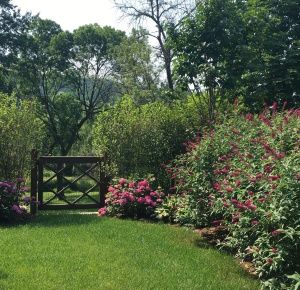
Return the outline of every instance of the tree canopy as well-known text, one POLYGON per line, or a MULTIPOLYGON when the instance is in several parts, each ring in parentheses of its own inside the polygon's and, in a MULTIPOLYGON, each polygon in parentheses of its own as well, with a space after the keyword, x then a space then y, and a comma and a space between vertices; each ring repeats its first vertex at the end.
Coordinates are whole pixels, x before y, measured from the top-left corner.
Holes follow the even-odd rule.
POLYGON ((300 63, 299 36, 299 7, 293 0, 289 1, 272 0, 263 2, 258 0, 245 1, 219 0, 210 0, 203 2, 199 2, 195 14, 187 16, 177 27, 171 25, 169 29, 170 38, 169 42, 174 51, 176 59, 175 66, 178 84, 194 89, 198 93, 204 90, 208 93, 211 105, 215 103, 218 96, 226 99, 230 96, 243 96, 246 104, 254 110, 261 107, 263 102, 271 103, 275 101, 282 104, 286 101, 292 106, 299 103, 299 67, 300 63))

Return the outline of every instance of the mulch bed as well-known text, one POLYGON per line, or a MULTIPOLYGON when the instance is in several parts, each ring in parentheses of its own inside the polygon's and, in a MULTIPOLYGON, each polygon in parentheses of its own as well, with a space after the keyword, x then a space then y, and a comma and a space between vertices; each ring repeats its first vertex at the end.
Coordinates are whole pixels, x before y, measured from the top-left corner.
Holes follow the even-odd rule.
MULTIPOLYGON (((209 244, 213 246, 216 246, 218 240, 223 240, 226 236, 228 232, 226 228, 227 227, 222 227, 218 230, 215 229, 217 228, 212 227, 211 228, 207 228, 195 229, 194 231, 209 244)), ((258 277, 255 271, 254 264, 249 261, 244 261, 240 259, 238 259, 239 262, 243 269, 249 273, 252 277, 258 278, 258 277)))

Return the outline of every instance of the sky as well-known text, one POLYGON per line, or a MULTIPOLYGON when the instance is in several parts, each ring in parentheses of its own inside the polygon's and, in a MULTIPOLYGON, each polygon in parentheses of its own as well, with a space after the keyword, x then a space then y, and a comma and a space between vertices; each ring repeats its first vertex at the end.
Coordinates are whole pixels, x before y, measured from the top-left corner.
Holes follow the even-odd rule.
POLYGON ((42 19, 49 19, 54 21, 60 25, 63 30, 68 30, 71 32, 81 26, 87 24, 92 24, 97 23, 102 27, 107 25, 128 32, 129 29, 126 20, 121 21, 119 20, 120 15, 117 10, 113 7, 111 0, 85 0, 83 1, 77 0, 12 0, 11 3, 21 9, 21 13, 30 12, 35 15, 35 14, 39 13, 42 19))

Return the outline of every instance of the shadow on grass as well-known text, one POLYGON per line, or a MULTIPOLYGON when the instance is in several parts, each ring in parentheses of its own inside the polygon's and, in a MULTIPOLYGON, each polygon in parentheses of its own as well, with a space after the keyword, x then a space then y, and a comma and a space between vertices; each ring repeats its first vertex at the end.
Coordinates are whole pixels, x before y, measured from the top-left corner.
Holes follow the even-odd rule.
POLYGON ((3 272, 0 270, 0 280, 3 280, 8 278, 10 276, 8 274, 3 272))
POLYGON ((204 249, 217 249, 211 245, 208 241, 202 238, 197 238, 196 240, 195 238, 194 245, 197 247, 204 249))
POLYGON ((21 221, 13 221, 5 223, 0 223, 0 227, 17 227, 25 225, 31 227, 58 227, 62 226, 62 227, 70 225, 79 225, 93 223, 97 222, 98 224, 101 219, 97 216, 97 212, 96 210, 92 212, 91 211, 75 210, 70 211, 64 210, 66 211, 41 211, 35 216, 29 219, 21 221))

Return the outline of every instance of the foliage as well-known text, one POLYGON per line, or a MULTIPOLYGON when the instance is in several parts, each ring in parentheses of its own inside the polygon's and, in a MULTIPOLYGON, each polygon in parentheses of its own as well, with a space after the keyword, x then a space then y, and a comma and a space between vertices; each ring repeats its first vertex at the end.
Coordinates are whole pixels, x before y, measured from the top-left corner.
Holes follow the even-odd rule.
POLYGON ((31 166, 30 161, 32 149, 40 149, 43 138, 43 126, 37 118, 35 114, 37 109, 36 102, 27 100, 22 101, 15 98, 0 93, 0 132, 1 136, 0 143, 0 178, 4 180, 10 180, 15 181, 20 176, 28 177, 31 166))
POLYGON ((28 213, 27 212, 28 205, 33 202, 38 203, 33 197, 31 198, 25 195, 28 190, 26 187, 20 187, 24 180, 23 178, 18 178, 16 185, 12 182, 0 182, 0 221, 9 221, 17 219, 17 220, 21 220, 27 217, 28 213))
POLYGON ((203 2, 199 2, 195 13, 187 16, 177 25, 169 24, 169 35, 168 44, 174 51, 175 62, 174 68, 177 84, 183 88, 195 90, 199 95, 204 91, 203 99, 208 98, 208 107, 212 109, 208 118, 212 119, 215 102, 218 97, 225 99, 235 98, 241 95, 245 96, 245 102, 252 111, 259 111, 263 102, 272 103, 276 100, 281 107, 286 100, 289 107, 297 106, 299 97, 299 73, 297 69, 299 65, 299 7, 294 0, 283 1, 279 0, 262 1, 256 0, 250 1, 210 0, 203 2))
POLYGON ((34 17, 29 13, 24 14, 26 15, 21 15, 19 10, 11 3, 11 0, 2 0, 0 3, 0 67, 4 64, 9 64, 12 59, 16 54, 18 50, 24 43, 25 39, 21 34, 27 29, 30 22, 34 17))
MULTIPOLYGON (((172 207, 177 209, 169 212, 173 216, 168 216, 165 210, 165 216, 178 222, 192 224, 199 226, 213 226, 218 230, 225 226, 228 230, 228 236, 223 240, 219 242, 219 246, 234 251, 243 259, 249 259, 254 263, 256 271, 261 278, 266 281, 265 285, 276 290, 282 284, 290 284, 294 274, 300 271, 300 257, 297 250, 300 244, 300 202, 299 198, 300 180, 299 154, 300 132, 300 110, 293 110, 276 112, 276 102, 269 111, 268 107, 260 114, 255 116, 251 115, 240 114, 238 106, 219 123, 216 123, 209 132, 203 132, 202 136, 187 144, 187 153, 177 157, 167 169, 176 183, 172 207)), ((170 210, 167 199, 161 206, 170 210)), ((158 208, 157 213, 161 215, 162 211, 158 208)))
POLYGON ((145 27, 149 28, 149 23, 152 28, 148 31, 144 30, 145 33, 155 39, 157 45, 153 47, 157 51, 157 55, 161 58, 166 75, 166 78, 169 91, 173 92, 174 88, 173 75, 172 69, 173 55, 172 49, 166 44, 167 38, 166 24, 177 22, 193 9, 194 5, 193 1, 188 1, 172 0, 168 1, 158 0, 152 1, 114 0, 115 7, 121 12, 124 17, 128 17, 132 23, 136 23, 138 27, 145 27))
POLYGON ((148 42, 148 39, 145 35, 145 31, 141 29, 139 30, 132 29, 131 34, 123 39, 119 46, 116 47, 114 51, 114 56, 115 60, 114 65, 115 76, 120 88, 121 95, 127 94, 132 96, 136 104, 144 104, 148 102, 157 100, 159 96, 158 86, 159 88, 159 70, 154 66, 155 60, 152 54, 152 49, 148 42))
POLYGON ((187 130, 189 128, 188 123, 188 114, 180 104, 174 104, 174 106, 169 106, 161 102, 150 103, 139 107, 134 104, 133 99, 126 95, 125 97, 108 110, 99 115, 94 126, 94 145, 101 155, 107 154, 112 163, 116 167, 116 171, 111 175, 129 177, 139 174, 138 178, 142 178, 148 174, 153 174, 158 180, 161 186, 165 176, 165 171, 161 166, 162 163, 167 163, 175 156, 184 150, 183 142, 187 140, 191 136, 191 132, 187 130))
MULTIPOLYGON (((204 118, 213 119, 216 107, 217 98, 225 98, 231 96, 229 92, 236 88, 244 68, 245 57, 247 56, 247 47, 244 45, 245 41, 243 20, 240 11, 241 7, 238 6, 239 1, 230 1, 212 0, 202 4, 197 5, 196 13, 186 18, 177 26, 169 25, 169 37, 168 42, 169 46, 173 48, 176 58, 174 67, 176 74, 177 84, 185 90, 191 88, 197 94, 207 101, 203 108, 209 108, 208 113, 204 118)), ((239 93, 236 89, 235 93, 239 93)))
POLYGON ((22 95, 35 96, 41 105, 39 116, 45 125, 48 137, 48 153, 52 154, 57 151, 64 156, 68 155, 72 147, 78 139, 82 126, 100 112, 107 102, 111 101, 116 90, 112 78, 112 49, 120 43, 125 33, 107 26, 101 27, 97 24, 81 26, 72 33, 62 31, 61 27, 53 21, 37 18, 31 24, 31 30, 26 44, 23 48, 15 68, 18 73, 19 90, 22 95))
POLYGON ((164 192, 158 189, 154 191, 150 186, 149 181, 145 179, 141 181, 137 182, 130 182, 123 178, 122 177, 117 185, 109 187, 105 202, 106 206, 103 208, 99 209, 99 216, 107 215, 114 216, 119 216, 135 218, 152 218, 155 210, 157 206, 161 203, 164 196, 164 192))
POLYGON ((15 86, 15 79, 14 72, 11 67, 17 57, 19 51, 26 41, 26 36, 22 33, 27 30, 31 21, 36 17, 27 12, 25 15, 21 15, 20 11, 11 2, 11 0, 2 0, 0 3, 0 92, 11 94, 15 86))

